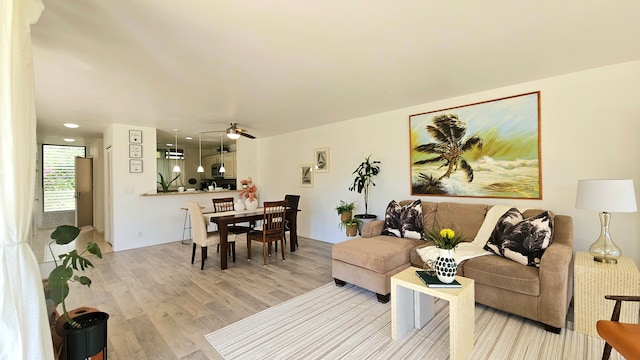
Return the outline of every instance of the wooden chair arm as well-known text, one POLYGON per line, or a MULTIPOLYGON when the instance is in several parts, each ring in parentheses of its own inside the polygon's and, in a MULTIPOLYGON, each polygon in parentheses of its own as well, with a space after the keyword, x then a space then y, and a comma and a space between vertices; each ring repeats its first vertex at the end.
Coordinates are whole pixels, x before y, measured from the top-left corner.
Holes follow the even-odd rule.
POLYGON ((606 294, 605 299, 613 300, 630 301, 636 301, 636 302, 640 301, 640 296, 627 296, 611 295, 607 295, 606 294))
POLYGON ((640 301, 640 296, 625 296, 611 295, 607 295, 606 294, 605 299, 611 300, 615 300, 616 302, 612 313, 611 320, 612 321, 618 322, 620 317, 621 307, 622 301, 636 301, 636 302, 640 301))

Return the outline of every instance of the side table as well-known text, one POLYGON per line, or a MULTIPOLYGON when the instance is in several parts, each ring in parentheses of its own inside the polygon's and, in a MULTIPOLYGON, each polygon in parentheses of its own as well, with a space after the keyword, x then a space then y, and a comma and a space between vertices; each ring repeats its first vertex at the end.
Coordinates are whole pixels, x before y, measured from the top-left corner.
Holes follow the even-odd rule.
MULTIPOLYGON (((607 264, 594 261, 592 256, 585 252, 577 252, 574 265, 574 331, 598 338, 596 327, 596 320, 610 320, 615 301, 605 299, 604 295, 640 295, 640 273, 632 259, 623 256, 619 259, 617 264, 607 264)), ((628 302, 623 304, 620 318, 620 322, 638 323, 639 308, 640 304, 628 302)))
POLYGON ((475 319, 475 303, 474 280, 458 276, 455 278, 463 286, 459 288, 428 288, 417 276, 414 271, 423 269, 410 267, 391 277, 391 306, 392 340, 398 340, 404 337, 414 328, 421 329, 434 315, 434 297, 449 301, 449 345, 450 359, 465 359, 472 350, 474 345, 475 319))

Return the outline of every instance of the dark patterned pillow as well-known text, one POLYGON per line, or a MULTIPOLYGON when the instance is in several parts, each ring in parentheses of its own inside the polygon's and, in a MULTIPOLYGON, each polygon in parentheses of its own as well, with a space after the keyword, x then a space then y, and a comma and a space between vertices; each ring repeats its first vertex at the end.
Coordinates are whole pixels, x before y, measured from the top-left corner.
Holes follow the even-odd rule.
POLYGON ((524 217, 517 209, 512 208, 503 215, 498 222, 490 238, 485 246, 485 249, 510 259, 524 265, 539 267, 540 261, 545 249, 551 244, 553 224, 550 213, 546 211, 530 218, 524 219, 524 217))
POLYGON ((394 199, 388 205, 385 215, 385 222, 382 234, 391 236, 415 239, 424 239, 424 233, 422 219, 422 207, 421 200, 416 200, 401 207, 394 199))
POLYGON ((385 217, 385 221, 382 233, 382 235, 385 235, 398 237, 402 237, 401 222, 401 215, 402 207, 393 199, 388 205, 386 210, 385 217))

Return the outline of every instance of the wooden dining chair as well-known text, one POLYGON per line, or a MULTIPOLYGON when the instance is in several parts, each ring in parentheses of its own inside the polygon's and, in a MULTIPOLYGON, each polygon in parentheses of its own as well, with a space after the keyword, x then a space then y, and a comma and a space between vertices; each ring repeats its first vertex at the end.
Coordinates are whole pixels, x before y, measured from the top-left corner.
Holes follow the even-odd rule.
MULTIPOLYGON (((298 205, 299 205, 300 195, 292 195, 288 194, 286 195, 285 196, 285 201, 287 201, 287 206, 290 210, 291 211, 296 211, 297 213, 298 205)), ((285 223, 285 227, 284 244, 286 244, 286 232, 290 232, 290 225, 288 220, 286 220, 285 223)), ((298 215, 294 212, 292 216, 296 216, 298 215)), ((296 241, 295 247, 298 247, 297 240, 296 241)))
MULTIPOLYGON (((258 241, 263 243, 263 254, 264 266, 267 266, 267 244, 269 247, 269 252, 270 254, 271 244, 283 241, 284 231, 284 226, 285 214, 287 202, 283 200, 282 201, 264 202, 262 225, 260 229, 254 229, 248 233, 247 238, 248 258, 251 259, 251 245, 252 241, 258 241)), ((284 244, 281 245, 282 261, 285 261, 284 244)))
POLYGON ((616 301, 612 314, 611 320, 597 320, 596 327, 598 333, 605 341, 605 345, 602 357, 603 360, 609 359, 612 347, 627 359, 640 359, 640 328, 640 324, 631 324, 619 322, 622 303, 624 301, 640 302, 640 296, 626 296, 606 295, 606 299, 616 301))
MULTIPOLYGON (((219 213, 223 212, 234 211, 234 197, 227 197, 225 198, 212 199, 214 213, 219 213)), ((247 233, 251 230, 251 226, 241 226, 236 224, 228 226, 228 234, 234 234, 234 248, 235 246, 235 238, 240 234, 247 233)), ((233 252, 233 260, 235 263, 235 253, 233 252)), ((219 245, 218 243, 217 251, 219 252, 219 245)))
POLYGON ((188 202, 187 207, 190 217, 192 232, 193 247, 192 252, 191 264, 193 264, 195 259, 196 247, 199 245, 201 249, 201 270, 203 270, 205 262, 207 258, 207 250, 209 245, 219 244, 219 239, 218 232, 207 232, 206 224, 199 204, 195 202, 188 202))

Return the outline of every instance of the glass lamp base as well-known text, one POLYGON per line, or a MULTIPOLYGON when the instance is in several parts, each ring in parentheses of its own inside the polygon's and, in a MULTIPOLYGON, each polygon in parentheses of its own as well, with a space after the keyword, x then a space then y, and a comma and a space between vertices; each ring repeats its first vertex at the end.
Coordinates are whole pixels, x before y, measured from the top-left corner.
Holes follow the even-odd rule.
POLYGON ((599 238, 590 246, 589 250, 590 254, 594 257, 594 261, 610 264, 617 264, 617 260, 621 257, 621 250, 612 240, 609 233, 609 226, 611 214, 607 212, 600 213, 601 226, 602 226, 599 238))

